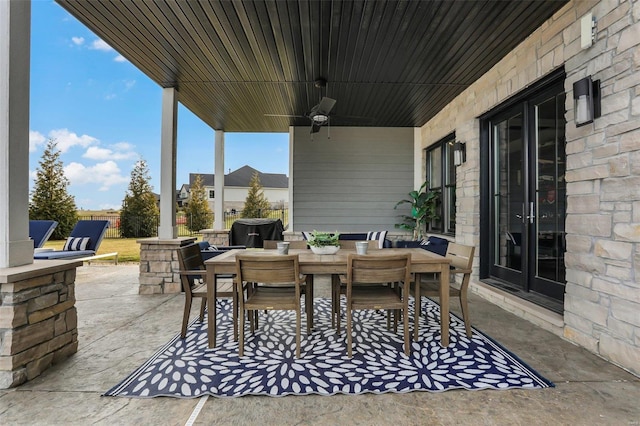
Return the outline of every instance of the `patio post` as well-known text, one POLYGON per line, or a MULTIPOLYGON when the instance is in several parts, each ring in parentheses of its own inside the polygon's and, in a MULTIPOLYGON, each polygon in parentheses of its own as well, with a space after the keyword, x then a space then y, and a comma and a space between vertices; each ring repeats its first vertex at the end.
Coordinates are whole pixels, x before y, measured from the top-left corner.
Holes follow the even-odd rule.
POLYGON ((30 32, 31 2, 0 1, 0 226, 0 268, 7 268, 33 263, 33 242, 29 239, 28 222, 29 167, 29 122, 30 62, 30 32))
POLYGON ((162 107, 161 130, 161 185, 160 208, 160 224, 158 230, 158 237, 161 239, 175 239, 178 235, 178 229, 176 225, 176 213, 175 202, 177 142, 177 100, 178 94, 176 88, 171 87, 162 89, 162 107))
POLYGON ((213 230, 225 230, 224 209, 224 145, 224 131, 220 130, 215 130, 215 153, 214 158, 215 162, 214 171, 214 191, 215 195, 214 210, 214 217, 213 230))

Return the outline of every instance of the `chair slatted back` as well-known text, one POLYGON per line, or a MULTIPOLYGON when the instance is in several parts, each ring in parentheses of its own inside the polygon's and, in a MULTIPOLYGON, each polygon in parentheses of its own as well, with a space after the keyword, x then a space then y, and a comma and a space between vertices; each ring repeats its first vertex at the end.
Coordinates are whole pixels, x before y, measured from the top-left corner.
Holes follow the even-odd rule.
POLYGON ((236 263, 237 275, 239 282, 257 282, 265 284, 276 285, 281 284, 290 286, 293 282, 299 285, 299 263, 297 255, 251 256, 253 255, 236 255, 236 263))
POLYGON ((348 259, 347 282, 355 284, 375 284, 391 282, 410 282, 410 275, 411 255, 409 254, 382 256, 355 255, 351 254, 348 259))
MULTIPOLYGON (((204 263, 199 245, 194 243, 178 248, 178 261, 180 270, 182 271, 205 270, 204 263)), ((195 285, 195 280, 203 277, 200 275, 187 275, 181 274, 181 279, 185 293, 190 290, 195 285)))
POLYGON ((446 255, 451 261, 451 265, 456 273, 471 273, 475 249, 475 247, 463 245, 451 242, 448 246, 446 255))

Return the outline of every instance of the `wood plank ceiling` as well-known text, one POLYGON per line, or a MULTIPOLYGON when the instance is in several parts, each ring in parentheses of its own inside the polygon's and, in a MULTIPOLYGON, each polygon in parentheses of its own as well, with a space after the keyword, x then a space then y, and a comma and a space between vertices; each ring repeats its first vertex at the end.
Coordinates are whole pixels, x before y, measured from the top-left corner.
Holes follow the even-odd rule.
POLYGON ((107 1, 55 0, 63 7, 162 87, 178 87, 180 102, 213 128, 230 132, 283 132, 291 125, 306 126, 311 122, 306 116, 323 95, 338 100, 331 114, 331 125, 402 127, 421 126, 564 5, 566 0, 470 1, 381 1, 363 0, 257 1, 113 0, 107 1), (322 76, 329 83, 323 88, 314 87, 314 81, 322 76), (299 117, 272 117, 264 114, 294 115, 299 117))

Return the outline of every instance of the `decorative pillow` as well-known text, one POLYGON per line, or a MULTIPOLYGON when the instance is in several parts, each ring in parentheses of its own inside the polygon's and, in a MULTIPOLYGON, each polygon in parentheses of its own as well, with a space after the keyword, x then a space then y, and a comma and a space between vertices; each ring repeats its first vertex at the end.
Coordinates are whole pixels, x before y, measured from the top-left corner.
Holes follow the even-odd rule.
POLYGON ((449 241, 439 237, 431 236, 426 240, 421 240, 420 245, 426 250, 445 256, 447 251, 449 241))
POLYGON ((375 232, 368 232, 367 235, 367 240, 377 240, 379 249, 383 249, 385 240, 386 239, 387 231, 379 231, 375 232))
POLYGON ((90 241, 90 237, 68 237, 63 249, 65 251, 82 251, 86 250, 88 245, 90 241))

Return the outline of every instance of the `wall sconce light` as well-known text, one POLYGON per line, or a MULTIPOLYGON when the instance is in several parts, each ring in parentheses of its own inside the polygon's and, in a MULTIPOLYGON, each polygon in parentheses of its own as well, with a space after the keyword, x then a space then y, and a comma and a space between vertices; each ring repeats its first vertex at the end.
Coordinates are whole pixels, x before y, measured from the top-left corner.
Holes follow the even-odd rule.
POLYGON ((582 126, 592 122, 601 115, 601 106, 600 101, 601 97, 600 90, 600 80, 592 81, 591 76, 588 76, 578 81, 573 84, 574 112, 576 127, 582 126))
POLYGON ((458 166, 462 164, 466 161, 466 144, 462 142, 455 142, 453 146, 453 152, 454 166, 458 166))

